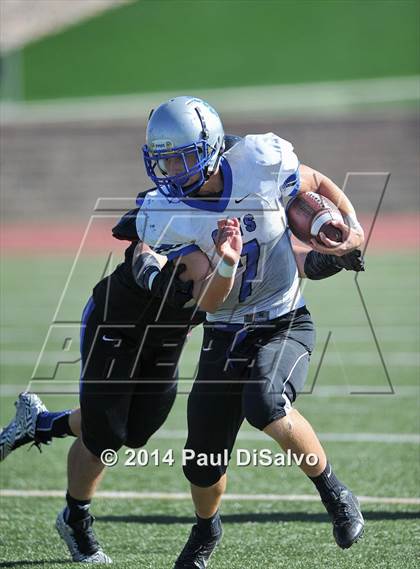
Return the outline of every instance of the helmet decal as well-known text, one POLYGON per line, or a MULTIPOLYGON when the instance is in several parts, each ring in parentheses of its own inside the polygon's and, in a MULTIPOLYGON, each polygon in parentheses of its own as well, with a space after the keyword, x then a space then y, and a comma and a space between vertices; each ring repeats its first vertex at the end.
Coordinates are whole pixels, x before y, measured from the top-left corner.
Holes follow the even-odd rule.
POLYGON ((174 146, 173 142, 169 140, 155 140, 150 143, 150 149, 154 152, 166 152, 171 150, 174 146))

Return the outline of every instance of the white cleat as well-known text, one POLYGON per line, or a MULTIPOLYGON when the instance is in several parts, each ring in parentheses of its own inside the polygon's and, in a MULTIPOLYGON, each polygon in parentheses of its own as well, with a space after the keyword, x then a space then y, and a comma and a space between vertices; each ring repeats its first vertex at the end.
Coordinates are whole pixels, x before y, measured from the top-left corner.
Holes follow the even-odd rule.
POLYGON ((112 559, 106 555, 97 541, 94 533, 92 527, 94 519, 91 515, 84 519, 71 525, 67 524, 63 516, 66 508, 58 514, 56 521, 56 528, 61 538, 65 541, 74 562, 112 564, 112 559))
POLYGON ((16 410, 15 416, 10 422, 0 433, 0 461, 2 461, 15 449, 27 443, 35 441, 35 433, 37 418, 39 414, 48 410, 41 400, 36 394, 24 392, 20 394, 15 404, 16 410))

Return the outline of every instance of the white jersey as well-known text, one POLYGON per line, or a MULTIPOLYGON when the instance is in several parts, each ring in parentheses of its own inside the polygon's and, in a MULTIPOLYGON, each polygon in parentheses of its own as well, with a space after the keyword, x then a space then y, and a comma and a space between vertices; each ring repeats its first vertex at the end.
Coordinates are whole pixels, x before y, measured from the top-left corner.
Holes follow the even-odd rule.
POLYGON ((185 199, 177 201, 167 199, 156 190, 148 193, 142 201, 136 221, 138 237, 157 252, 171 259, 198 249, 205 253, 214 267, 221 260, 215 251, 214 240, 217 230, 217 220, 228 217, 238 217, 240 221, 243 244, 242 254, 233 289, 221 307, 214 313, 206 315, 208 320, 235 323, 243 323, 253 316, 258 319, 271 319, 296 309, 305 303, 299 289, 298 272, 291 245, 286 220, 283 198, 297 193, 299 186, 298 160, 291 144, 272 133, 261 135, 248 135, 223 154, 221 165, 224 189, 221 197, 215 200, 185 199))

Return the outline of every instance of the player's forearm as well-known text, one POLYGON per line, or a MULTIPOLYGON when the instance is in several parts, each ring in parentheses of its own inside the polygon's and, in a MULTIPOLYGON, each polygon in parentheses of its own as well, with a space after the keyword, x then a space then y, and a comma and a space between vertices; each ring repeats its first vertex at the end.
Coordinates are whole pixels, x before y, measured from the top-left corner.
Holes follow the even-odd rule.
POLYGON ((133 255, 132 266, 133 277, 139 287, 147 291, 151 291, 154 280, 160 272, 166 262, 167 259, 157 254, 146 244, 142 242, 139 242, 136 247, 133 255))
POLYGON ((344 221, 359 237, 355 247, 359 247, 363 244, 364 238, 364 232, 362 227, 358 221, 354 207, 343 191, 329 178, 321 173, 305 165, 300 165, 301 182, 300 191, 307 192, 317 192, 329 199, 339 208, 343 215, 344 221))
POLYGON ((143 242, 139 241, 135 249, 133 256, 133 265, 140 255, 145 253, 149 253, 149 254, 153 255, 158 262, 161 268, 165 266, 167 259, 166 257, 155 252, 150 246, 143 242))
POLYGON ((308 253, 311 249, 308 247, 293 244, 293 252, 298 270, 298 274, 300 278, 305 278, 306 274, 304 268, 306 257, 308 253))
POLYGON ((224 302, 233 288, 236 272, 236 266, 229 266, 222 261, 221 266, 223 267, 215 271, 207 281, 202 281, 202 286, 197 297, 194 295, 200 308, 205 311, 211 313, 215 312, 224 302))
POLYGON ((343 191, 329 178, 323 174, 305 165, 301 165, 300 168, 301 182, 300 191, 307 192, 317 192, 331 200, 342 212, 344 214, 349 214, 355 216, 355 211, 353 206, 343 191))

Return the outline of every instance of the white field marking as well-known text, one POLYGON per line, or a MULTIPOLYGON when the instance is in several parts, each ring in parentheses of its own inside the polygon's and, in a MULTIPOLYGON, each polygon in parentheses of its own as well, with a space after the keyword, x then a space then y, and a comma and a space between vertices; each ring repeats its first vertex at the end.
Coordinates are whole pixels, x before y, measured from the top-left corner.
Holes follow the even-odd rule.
MULTIPOLYGON (((374 111, 376 103, 392 103, 406 101, 415 101, 419 99, 419 75, 410 76, 297 84, 209 89, 194 89, 194 95, 209 101, 223 115, 254 116, 259 119, 263 116, 280 117, 317 112, 317 114, 334 115, 352 112, 360 105, 371 105, 374 111)), ((131 95, 60 100, 50 100, 28 103, 2 103, 1 108, 1 124, 60 122, 66 121, 107 120, 132 119, 146 121, 151 109, 158 103, 171 97, 186 94, 180 91, 150 93, 139 95, 131 95)))
MULTIPOLYGON (((334 433, 328 432, 326 433, 317 433, 318 437, 323 441, 334 442, 356 442, 393 443, 403 443, 420 444, 420 435, 416 434, 390 433, 392 434, 382 433, 334 433)), ((180 439, 185 441, 187 437, 187 431, 181 430, 167 430, 163 429, 154 434, 154 438, 167 440, 180 439)), ((260 441, 271 442, 271 440, 267 435, 256 430, 255 431, 241 430, 238 435, 238 440, 247 441, 260 441)))
MULTIPOLYGON (((330 330, 332 333, 332 337, 338 344, 342 342, 357 343, 363 343, 367 340, 372 340, 372 333, 368 326, 348 326, 333 325, 329 326, 317 326, 316 329, 318 333, 318 345, 321 345, 322 341, 330 330)), ((375 326, 375 332, 381 343, 386 342, 403 342, 409 340, 416 341, 420 335, 419 327, 414 325, 396 325, 392 326, 384 325, 375 326)), ((33 329, 33 323, 29 324, 31 329, 16 326, 16 318, 9 323, 14 324, 14 326, 6 327, 6 323, 3 321, 3 328, 0 332, 0 342, 5 345, 20 342, 25 342, 33 344, 34 338, 33 329)), ((49 324, 39 324, 39 318, 35 318, 34 323, 44 336, 47 333, 49 324)))
MULTIPOLYGON (((318 337, 318 344, 320 345, 330 330, 336 343, 358 343, 363 344, 372 339, 372 333, 369 328, 357 327, 342 328, 333 326, 327 327, 317 327, 318 337)), ((34 335, 33 330, 34 326, 37 332, 44 334, 48 329, 48 325, 38 323, 37 327, 35 321, 33 326, 31 322, 30 328, 6 326, 0 331, 0 344, 5 345, 11 345, 23 342, 33 345, 34 341, 34 335)), ((375 327, 375 332, 381 343, 401 343, 409 341, 416 342, 420 334, 418 327, 413 326, 403 327, 375 327)))
MULTIPOLYGON (((146 492, 124 491, 99 491, 94 495, 98 498, 113 499, 131 499, 154 500, 191 500, 191 494, 183 492, 146 492)), ((319 502, 319 496, 308 494, 288 494, 284 495, 278 494, 234 494, 228 493, 223 496, 223 501, 268 501, 266 502, 278 501, 297 502, 301 501, 308 502, 319 502)), ((0 497, 51 497, 64 498, 65 491, 61 490, 32 490, 2 489, 0 492, 0 497)), ((420 498, 404 497, 388 497, 358 496, 359 500, 364 503, 395 504, 399 504, 416 505, 420 504, 420 498)))
MULTIPOLYGON (((53 365, 62 360, 69 361, 70 358, 74 360, 80 357, 78 350, 76 348, 67 352, 60 350, 56 352, 52 351, 47 352, 28 350, 1 350, 1 357, 3 364, 10 365, 33 365, 37 364, 37 369, 42 365, 53 365)), ((323 362, 323 366, 341 366, 344 364, 351 366, 381 366, 380 358, 378 353, 371 351, 367 352, 349 351, 342 353, 327 351, 323 362)), ((420 352, 398 352, 384 353, 385 363, 390 366, 407 367, 418 367, 420 364, 420 352)), ((313 366, 318 364, 319 357, 314 356, 311 361, 313 366)))
MULTIPOLYGON (((405 397, 414 398, 420 396, 420 387, 415 385, 408 385, 394 386, 394 394, 387 393, 389 390, 388 385, 331 385, 319 386, 317 385, 312 393, 303 393, 299 396, 304 397, 309 396, 317 398, 336 397, 340 398, 347 397, 352 397, 352 402, 356 396, 357 403, 360 399, 362 390, 369 394, 365 396, 371 396, 372 392, 376 395, 380 395, 396 397, 405 397)), ((33 380, 25 384, 0 384, 0 395, 3 397, 15 397, 23 391, 31 391, 40 395, 45 394, 52 396, 74 395, 78 396, 79 392, 79 380, 75 381, 67 380, 33 380)), ((185 392, 188 388, 188 384, 192 385, 192 380, 187 381, 180 381, 180 388, 185 392)), ((310 385, 309 379, 307 384, 310 385)))
MULTIPOLYGON (((339 349, 342 344, 349 344, 353 345, 353 351, 359 344, 363 349, 366 345, 366 342, 373 342, 373 338, 371 330, 365 327, 342 327, 333 326, 329 327, 317 327, 318 345, 318 351, 322 346, 330 330, 333 333, 331 338, 335 344, 335 350, 339 349)), ((35 337, 39 343, 44 339, 48 331, 48 327, 39 324, 39 318, 37 324, 27 323, 28 328, 23 329, 21 328, 4 327, 0 334, 0 351, 11 351, 18 345, 29 348, 33 346, 35 337), (38 331, 34 335, 34 329, 38 331)), ((406 348, 412 345, 415 350, 418 345, 420 332, 418 327, 414 326, 389 326, 375 327, 375 332, 382 347, 387 346, 383 351, 388 352, 388 346, 393 353, 399 353, 396 349, 400 346, 406 348)), ((315 353, 313 360, 319 354, 315 353)))
MULTIPOLYGON (((420 435, 411 433, 369 433, 365 432, 343 433, 330 432, 322 433, 316 433, 321 441, 328 442, 364 443, 403 444, 420 444, 420 435)), ((186 441, 187 437, 187 430, 170 429, 172 430, 161 429, 154 434, 153 438, 157 440, 168 440, 173 441, 175 440, 186 441)), ((268 443, 274 443, 267 435, 256 430, 251 430, 243 429, 238 434, 237 440, 248 442, 256 441, 268 443)), ((0 394, 4 397, 3 389, 1 389, 0 394)), ((42 394, 42 391, 37 391, 38 394, 42 394)))

